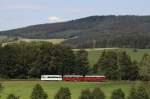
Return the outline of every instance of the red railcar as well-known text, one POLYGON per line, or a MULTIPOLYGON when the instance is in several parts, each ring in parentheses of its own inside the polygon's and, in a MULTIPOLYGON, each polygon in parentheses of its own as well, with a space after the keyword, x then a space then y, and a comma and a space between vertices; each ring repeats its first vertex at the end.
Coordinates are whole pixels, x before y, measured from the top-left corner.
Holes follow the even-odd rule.
POLYGON ((106 77, 104 76, 90 75, 85 76, 79 75, 64 75, 63 78, 64 81, 105 81, 106 79, 106 77))
POLYGON ((82 75, 64 75, 63 78, 64 81, 83 81, 84 79, 82 75))
POLYGON ((93 76, 89 75, 88 75, 84 77, 84 81, 105 81, 107 79, 105 78, 107 77, 103 76, 91 75, 93 76))

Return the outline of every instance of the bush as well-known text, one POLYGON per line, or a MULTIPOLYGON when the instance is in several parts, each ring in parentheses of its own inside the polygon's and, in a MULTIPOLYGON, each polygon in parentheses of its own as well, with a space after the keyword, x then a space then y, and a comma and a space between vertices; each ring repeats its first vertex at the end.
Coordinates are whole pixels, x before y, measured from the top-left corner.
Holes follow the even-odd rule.
POLYGON ((140 75, 142 80, 146 81, 150 81, 150 55, 148 54, 144 54, 142 59, 140 63, 140 75))
POLYGON ((90 90, 88 89, 84 89, 86 90, 82 90, 81 95, 80 94, 79 99, 92 99, 92 94, 90 90))
POLYGON ((125 95, 121 88, 120 88, 118 89, 117 89, 112 92, 111 99, 125 99, 125 95))
POLYGON ((95 88, 92 93, 93 98, 92 96, 92 98, 95 99, 105 99, 105 95, 103 91, 99 88, 95 88))
POLYGON ((14 94, 9 94, 7 98, 8 99, 19 99, 19 96, 15 96, 14 94))
POLYGON ((1 83, 0 86, 0 98, 1 96, 1 92, 3 91, 3 87, 1 83))
POLYGON ((136 97, 136 93, 137 95, 136 90, 136 88, 134 87, 132 87, 130 91, 130 93, 128 99, 135 99, 136 97))
POLYGON ((61 87, 56 94, 54 98, 55 99, 71 99, 71 93, 69 89, 70 88, 65 88, 61 87))
POLYGON ((149 99, 149 96, 145 88, 146 87, 144 87, 140 85, 140 87, 139 85, 136 89, 135 87, 131 88, 130 93, 128 99, 149 99))
POLYGON ((41 86, 42 85, 36 84, 38 85, 34 85, 36 86, 34 87, 31 95, 31 99, 47 99, 48 97, 48 96, 45 92, 41 86))

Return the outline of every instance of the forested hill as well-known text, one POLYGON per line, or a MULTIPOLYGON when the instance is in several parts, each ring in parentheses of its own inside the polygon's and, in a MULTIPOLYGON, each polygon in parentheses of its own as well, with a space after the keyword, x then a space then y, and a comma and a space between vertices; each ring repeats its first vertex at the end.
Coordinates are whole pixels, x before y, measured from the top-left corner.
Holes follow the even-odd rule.
POLYGON ((111 15, 113 16, 92 16, 75 20, 70 21, 66 22, 49 24, 43 24, 31 26, 23 28, 5 31, 0 31, 0 35, 10 36, 14 36, 26 38, 34 38, 38 39, 38 38, 42 39, 51 38, 62 38, 69 39, 64 42, 65 45, 69 45, 73 47, 79 48, 100 47, 122 47, 143 48, 150 48, 150 16, 115 16, 111 15))

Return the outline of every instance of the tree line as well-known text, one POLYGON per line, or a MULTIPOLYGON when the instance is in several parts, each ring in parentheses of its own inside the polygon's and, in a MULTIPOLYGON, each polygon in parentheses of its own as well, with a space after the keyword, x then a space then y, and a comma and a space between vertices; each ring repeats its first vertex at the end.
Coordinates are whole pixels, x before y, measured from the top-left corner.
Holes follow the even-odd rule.
POLYGON ((146 54, 144 54, 142 60, 140 62, 134 61, 132 61, 131 57, 124 51, 103 51, 99 59, 95 65, 94 64, 93 71, 96 73, 100 71, 103 71, 104 75, 106 75, 108 79, 115 80, 140 80, 149 81, 150 79, 150 55, 146 54))
POLYGON ((96 63, 92 66, 89 65, 88 55, 87 51, 82 49, 78 51, 74 52, 71 48, 60 45, 54 45, 48 42, 22 42, 18 43, 14 43, 5 45, 0 47, 0 78, 9 78, 14 79, 12 78, 23 79, 34 78, 38 78, 42 75, 50 74, 51 75, 56 74, 60 75, 71 74, 83 75, 90 74, 96 74, 100 73, 106 75, 107 79, 114 80, 136 80, 140 79, 145 80, 150 80, 150 72, 149 74, 150 68, 150 55, 146 54, 142 58, 141 62, 132 61, 129 55, 124 51, 106 51, 104 50, 100 56, 100 57, 96 63))
MULTIPOLYGON (((120 88, 116 89, 113 90, 109 99, 150 99, 150 92, 149 94, 150 90, 146 88, 149 87, 147 84, 140 84, 132 87, 131 88, 128 95, 129 96, 125 95, 124 91, 120 88)), ((77 98, 80 99, 106 99, 106 96, 104 92, 99 88, 94 88, 93 90, 87 89, 82 90, 79 97, 77 98)), ((35 85, 30 96, 30 99, 48 99, 48 95, 44 90, 40 84, 36 84, 38 85, 35 85)), ((71 94, 71 92, 69 88, 65 87, 61 87, 56 93, 54 97, 52 98, 55 99, 72 99, 71 94)), ((20 97, 13 94, 9 94, 6 99, 20 99, 20 97)))
POLYGON ((54 45, 48 42, 32 42, 28 43, 24 42, 19 42, 21 43, 14 43, 5 45, 0 47, 0 77, 3 78, 38 78, 42 75, 51 74, 57 74, 61 75, 68 74, 87 74, 89 70, 89 63, 87 58, 88 54, 86 51, 82 50, 81 50, 76 53, 73 52, 73 50, 67 47, 64 47, 60 45, 54 45))

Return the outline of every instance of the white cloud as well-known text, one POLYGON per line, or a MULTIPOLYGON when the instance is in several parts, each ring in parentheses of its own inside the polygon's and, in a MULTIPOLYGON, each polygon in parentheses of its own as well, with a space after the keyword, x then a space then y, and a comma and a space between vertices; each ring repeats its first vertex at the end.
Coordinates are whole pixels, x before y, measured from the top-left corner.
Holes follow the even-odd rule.
POLYGON ((62 19, 55 16, 49 16, 48 19, 50 23, 61 22, 65 21, 63 20, 62 19))

